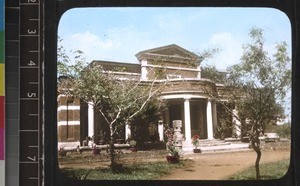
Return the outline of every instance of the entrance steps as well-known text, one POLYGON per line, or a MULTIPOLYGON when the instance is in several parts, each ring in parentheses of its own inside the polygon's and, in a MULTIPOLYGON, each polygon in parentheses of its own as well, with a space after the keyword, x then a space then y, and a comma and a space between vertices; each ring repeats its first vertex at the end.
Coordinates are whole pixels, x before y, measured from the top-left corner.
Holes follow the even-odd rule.
MULTIPOLYGON (((200 146, 197 148, 200 148, 202 153, 225 152, 251 150, 249 146, 251 145, 248 143, 243 143, 239 141, 235 140, 230 140, 224 139, 226 140, 211 139, 213 140, 203 139, 205 140, 200 140, 200 146)), ((58 142, 58 147, 68 151, 76 151, 77 147, 81 143, 77 142, 58 142)), ((193 153, 194 148, 190 141, 185 141, 184 140, 182 149, 184 154, 188 154, 193 153)), ((129 144, 115 144, 116 148, 129 148, 129 144)), ((85 150, 90 150, 91 146, 87 147, 80 147, 80 149, 85 150)), ((105 148, 108 146, 106 145, 100 145, 97 147, 101 148, 105 148)))
MULTIPOLYGON (((201 153, 221 152, 233 151, 237 151, 250 150, 250 145, 249 143, 235 142, 230 142, 223 140, 214 139, 210 140, 206 139, 204 140, 200 140, 200 144, 197 149, 201 149, 201 153)), ((194 146, 190 143, 192 142, 183 142, 183 147, 182 147, 184 154, 193 153, 194 146)))

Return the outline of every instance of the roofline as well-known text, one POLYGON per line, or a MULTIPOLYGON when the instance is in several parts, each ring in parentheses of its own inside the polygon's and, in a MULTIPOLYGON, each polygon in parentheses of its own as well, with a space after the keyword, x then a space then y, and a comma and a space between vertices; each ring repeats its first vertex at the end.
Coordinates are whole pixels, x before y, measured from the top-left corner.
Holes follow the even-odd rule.
POLYGON ((127 66, 140 67, 140 64, 138 63, 120 62, 113 61, 99 60, 94 60, 88 65, 92 65, 97 63, 102 64, 111 64, 118 65, 127 66))
POLYGON ((141 51, 136 54, 135 56, 139 59, 142 54, 147 53, 151 53, 151 52, 166 48, 173 47, 179 48, 181 50, 193 56, 195 56, 196 59, 200 62, 204 59, 200 56, 196 54, 181 47, 175 44, 169 44, 171 45, 167 45, 163 46, 150 49, 141 51))

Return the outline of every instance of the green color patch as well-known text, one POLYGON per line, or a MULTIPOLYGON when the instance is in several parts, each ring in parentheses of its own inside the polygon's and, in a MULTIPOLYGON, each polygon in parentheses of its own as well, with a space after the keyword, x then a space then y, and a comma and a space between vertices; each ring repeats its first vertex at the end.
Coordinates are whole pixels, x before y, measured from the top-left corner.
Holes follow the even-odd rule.
POLYGON ((67 177, 74 179, 81 180, 153 180, 162 176, 169 174, 171 170, 177 169, 183 167, 184 165, 184 161, 179 162, 181 163, 175 164, 170 164, 166 162, 161 162, 145 163, 139 164, 127 165, 121 168, 119 172, 112 172, 112 170, 108 167, 109 168, 89 169, 62 169, 62 173, 67 177))
MULTIPOLYGON (((266 180, 275 179, 279 179, 283 177, 287 172, 289 168, 290 159, 286 159, 284 160, 282 160, 275 162, 265 164, 261 164, 260 167, 261 179, 266 180)), ((256 167, 252 166, 248 168, 229 177, 229 179, 236 180, 255 180, 256 178, 256 173, 255 168, 256 167)))

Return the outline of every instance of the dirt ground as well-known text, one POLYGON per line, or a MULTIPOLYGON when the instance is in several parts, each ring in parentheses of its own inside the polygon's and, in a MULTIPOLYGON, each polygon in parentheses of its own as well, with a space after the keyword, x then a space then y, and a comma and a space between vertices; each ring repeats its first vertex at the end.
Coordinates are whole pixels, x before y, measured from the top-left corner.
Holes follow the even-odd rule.
MULTIPOLYGON (((192 154, 185 158, 191 159, 193 161, 188 161, 188 165, 181 169, 172 171, 171 174, 161 177, 160 180, 220 180, 228 178, 229 176, 250 166, 254 165, 256 157, 256 153, 253 151, 248 151, 246 152, 234 152, 226 153, 204 154, 192 154)), ((275 162, 280 160, 290 158, 290 151, 286 149, 283 150, 267 150, 262 152, 262 157, 260 163, 275 162)))
MULTIPOLYGON (((256 153, 252 150, 246 150, 248 151, 232 152, 200 153, 195 153, 185 154, 182 159, 187 159, 186 164, 183 168, 171 171, 169 175, 162 176, 159 180, 219 180, 226 179, 231 175, 244 169, 250 166, 253 166, 256 158, 256 153)), ((109 158, 102 151, 100 155, 95 156, 90 153, 92 152, 85 152, 81 154, 75 152, 73 153, 67 154, 67 156, 59 158, 60 168, 97 169, 96 168, 106 167, 110 165, 109 158)), ((121 163, 125 165, 127 164, 149 162, 166 161, 166 151, 164 150, 138 151, 136 154, 129 151, 123 150, 120 158, 121 163)), ((275 162, 284 159, 288 159, 290 156, 290 150, 288 145, 277 143, 276 147, 272 146, 269 146, 262 150, 262 155, 260 163, 275 162)))

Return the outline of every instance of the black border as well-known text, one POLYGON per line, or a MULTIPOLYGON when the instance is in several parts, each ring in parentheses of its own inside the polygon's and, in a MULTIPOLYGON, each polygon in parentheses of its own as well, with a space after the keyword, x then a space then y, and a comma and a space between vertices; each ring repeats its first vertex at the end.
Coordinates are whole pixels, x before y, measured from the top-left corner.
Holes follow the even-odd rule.
POLYGON ((45 131, 44 135, 45 171, 44 177, 46 186, 57 185, 119 185, 123 184, 138 185, 144 184, 148 185, 162 185, 166 186, 171 185, 240 185, 296 185, 300 184, 300 166, 298 157, 300 157, 299 149, 300 135, 299 119, 300 115, 296 113, 299 111, 300 103, 299 86, 300 88, 300 64, 299 47, 300 1, 294 0, 144 0, 140 1, 136 0, 59 0, 55 1, 49 0, 44 0, 44 38, 45 54, 44 58, 45 62, 44 79, 45 77, 44 92, 45 97, 44 108, 44 127, 45 131), (84 181, 68 180, 61 175, 58 166, 57 149, 56 108, 56 62, 57 32, 59 20, 65 11, 76 7, 266 7, 279 9, 285 13, 290 18, 292 29, 292 57, 293 61, 292 66, 293 71, 292 76, 292 120, 291 161, 289 171, 283 178, 277 180, 255 181, 257 180, 237 181, 155 181, 84 181))

